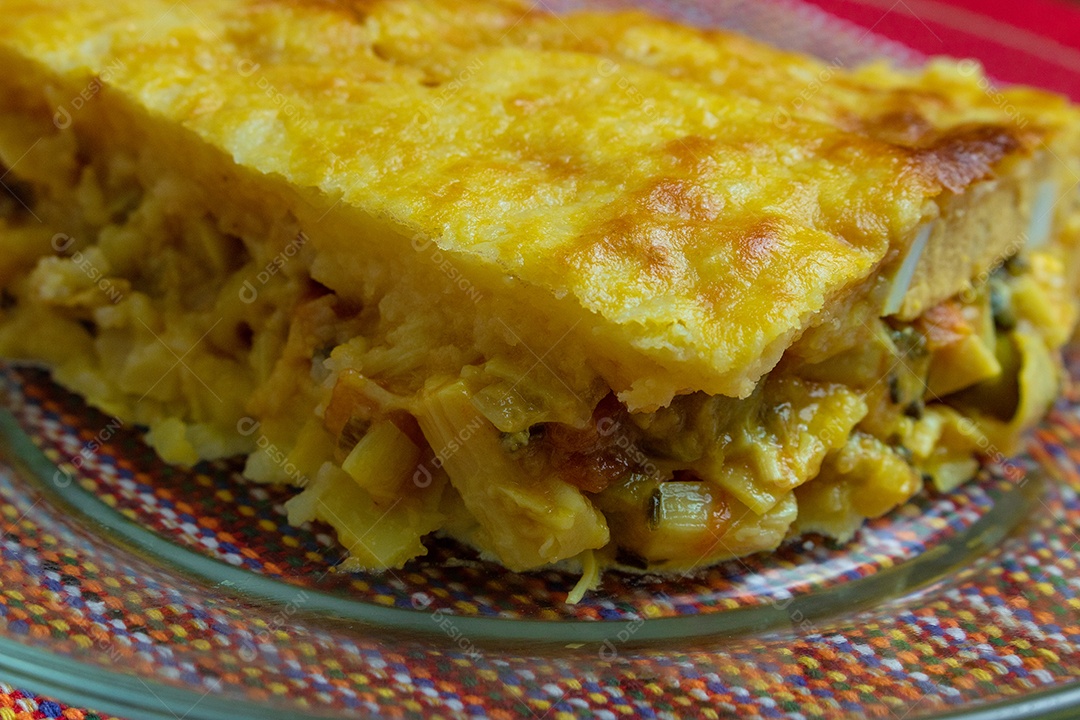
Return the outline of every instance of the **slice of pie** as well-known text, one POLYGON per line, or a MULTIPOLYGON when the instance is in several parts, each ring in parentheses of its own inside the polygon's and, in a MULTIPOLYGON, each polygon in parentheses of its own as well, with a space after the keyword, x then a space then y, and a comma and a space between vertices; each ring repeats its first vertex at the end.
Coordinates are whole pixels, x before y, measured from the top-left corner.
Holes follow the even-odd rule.
POLYGON ((548 15, 511 0, 112 0, 2 0, 0 122, 0 355, 48 364, 58 381, 125 422, 146 426, 146 441, 173 464, 246 454, 249 479, 298 486, 289 517, 329 522, 350 554, 346 568, 396 568, 425 552, 425 537, 445 533, 516 571, 572 560, 594 575, 606 565, 675 572, 773 548, 792 535, 817 531, 842 540, 932 483, 945 491, 974 476, 979 458, 1009 454, 1056 396, 1062 375, 1059 353, 1076 323, 1080 228, 1080 113, 1062 98, 1026 88, 992 89, 975 64, 937 61, 917 73, 878 65, 847 71, 722 32, 686 28, 639 12, 548 15))

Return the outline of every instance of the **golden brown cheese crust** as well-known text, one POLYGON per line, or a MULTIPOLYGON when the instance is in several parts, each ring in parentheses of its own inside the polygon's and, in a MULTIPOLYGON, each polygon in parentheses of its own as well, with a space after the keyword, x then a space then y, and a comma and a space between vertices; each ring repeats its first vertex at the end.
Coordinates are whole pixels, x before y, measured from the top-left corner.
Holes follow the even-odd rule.
POLYGON ((245 166, 323 192, 328 207, 338 201, 390 223, 392 237, 357 237, 355 253, 362 257, 367 243, 397 243, 406 254, 410 236, 430 238, 480 287, 493 287, 507 277, 561 299, 548 343, 571 331, 631 407, 655 407, 688 390, 745 395, 823 308, 897 257, 935 208, 927 203, 992 175, 1010 159, 1025 157, 1072 118, 1063 100, 1032 91, 1008 91, 1008 103, 1030 119, 1019 122, 979 88, 980 75, 940 64, 921 76, 904 76, 880 67, 850 73, 721 32, 690 29, 634 13, 553 17, 515 2, 271 0, 114 0, 5 0, 0 46, 69 79, 106 73, 107 92, 120 93, 161 120, 183 125, 245 166))

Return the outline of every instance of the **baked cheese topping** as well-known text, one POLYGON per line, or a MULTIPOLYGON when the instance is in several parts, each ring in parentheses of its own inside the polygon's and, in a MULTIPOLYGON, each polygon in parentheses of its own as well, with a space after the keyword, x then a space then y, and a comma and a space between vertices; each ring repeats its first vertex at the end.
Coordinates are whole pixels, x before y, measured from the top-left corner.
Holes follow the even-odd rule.
MULTIPOLYGON (((392 219, 391 228, 354 237, 338 253, 405 252, 414 234, 433 240, 463 271, 493 285, 507 275, 565 300, 548 308, 587 345, 609 381, 633 406, 655 407, 687 389, 745 396, 799 332, 839 294, 877 269, 891 248, 909 242, 943 190, 961 190, 1005 158, 1033 149, 1043 133, 1037 124, 1065 114, 1061 100, 1020 91, 1009 101, 1035 120, 1021 129, 969 78, 943 66, 920 78, 899 78, 873 69, 827 81, 807 104, 795 103, 826 66, 741 40, 662 23, 642 14, 577 16, 567 31, 558 20, 512 3, 294 3, 194 2, 178 9, 168 0, 84 3, 21 2, 0 36, 1 43, 57 72, 86 78, 114 66, 107 84, 158 119, 186 127, 242 165, 319 192, 373 217, 392 219)), ((347 280, 326 269, 326 283, 342 292, 347 280)))

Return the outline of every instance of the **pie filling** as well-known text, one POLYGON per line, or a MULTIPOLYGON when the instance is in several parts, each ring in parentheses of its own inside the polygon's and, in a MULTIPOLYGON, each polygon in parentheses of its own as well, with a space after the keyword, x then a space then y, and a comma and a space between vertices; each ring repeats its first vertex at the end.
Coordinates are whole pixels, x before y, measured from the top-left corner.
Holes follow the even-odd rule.
MULTIPOLYGON (((802 353, 798 342, 747 398, 686 394, 654 412, 630 412, 595 373, 574 363, 572 347, 532 352, 525 332, 507 328, 504 353, 443 344, 418 321, 408 287, 360 300, 314 281, 310 231, 283 203, 263 216, 228 209, 229 200, 208 201, 203 187, 169 169, 158 152, 132 150, 78 120, 74 132, 45 132, 38 114, 14 107, 0 116, 0 157, 6 190, 0 194, 0 355, 47 363, 57 380, 105 411, 146 428, 147 441, 168 461, 189 465, 208 458, 247 455, 246 477, 298 487, 287 508, 292 523, 319 520, 330 524, 349 553, 344 569, 395 569, 423 553, 430 535, 448 534, 517 571, 568 561, 586 569, 585 588, 608 565, 660 572, 682 571, 776 547, 787 538, 814 531, 841 540, 930 485, 945 492, 975 475, 979 458, 1007 456, 1055 398, 1061 376, 1059 355, 1074 325, 1075 228, 1064 227, 1040 247, 1018 248, 949 298, 906 323, 871 313, 843 329, 844 343, 827 353, 802 353), (24 137, 45 137, 23 158, 24 137)), ((465 300, 479 292, 436 251, 414 246, 465 300)))

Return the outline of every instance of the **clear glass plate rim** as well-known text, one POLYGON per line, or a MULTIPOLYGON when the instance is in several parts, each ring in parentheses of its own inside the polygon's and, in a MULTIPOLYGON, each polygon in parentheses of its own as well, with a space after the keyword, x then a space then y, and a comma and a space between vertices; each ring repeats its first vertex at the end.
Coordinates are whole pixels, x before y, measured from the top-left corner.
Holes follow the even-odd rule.
MULTIPOLYGON (((377 630, 417 633, 437 638, 442 635, 432 626, 429 613, 355 600, 296 585, 240 568, 171 542, 122 515, 75 482, 59 485, 49 481, 60 471, 22 430, 16 418, 7 410, 0 410, 0 454, 54 504, 66 506, 95 532, 106 531, 135 554, 170 571, 194 577, 226 593, 236 595, 249 602, 273 606, 287 606, 301 589, 307 596, 300 616, 321 623, 360 622, 377 630)), ((988 513, 936 549, 870 575, 787 600, 781 609, 778 603, 688 616, 650 619, 634 635, 637 642, 659 642, 774 631, 789 625, 792 616, 825 622, 842 608, 845 614, 899 595, 917 593, 960 567, 969 567, 1022 524, 1044 483, 1040 476, 1006 493, 1018 495, 1022 502, 996 502, 988 513)), ((612 627, 625 624, 626 620, 532 620, 452 615, 462 633, 482 642, 536 642, 543 646, 602 642, 610 637, 612 627)))
MULTIPOLYGON (((35 691, 50 695, 74 707, 93 708, 98 712, 146 720, 294 720, 301 715, 294 709, 285 710, 229 696, 214 697, 211 690, 204 694, 108 670, 55 655, 45 650, 28 646, 0 637, 0 670, 6 682, 34 687, 35 691)), ((1068 720, 1076 717, 1076 708, 1080 706, 1080 681, 965 710, 950 711, 930 716, 925 720, 1068 720)), ((322 714, 310 709, 303 712, 303 717, 326 719, 338 716, 322 714)))
MULTIPOLYGON (((213 690, 202 693, 98 666, 0 636, 0 673, 8 682, 23 683, 75 706, 150 720, 176 720, 177 716, 199 720, 285 720, 298 717, 298 709, 282 709, 230 695, 215 695, 213 690)), ((164 565, 165 569, 193 574, 229 593, 226 583, 242 579, 240 598, 261 603, 280 603, 287 599, 272 592, 262 596, 248 592, 259 586, 294 595, 297 587, 244 570, 173 544, 129 520, 74 483, 62 489, 48 481, 58 469, 23 432, 13 414, 0 409, 0 456, 51 502, 59 501, 82 515, 82 521, 101 526, 139 556, 164 565), (140 542, 152 546, 138 553, 140 542)), ((1080 681, 966 710, 952 711, 932 716, 939 720, 1024 720, 1028 718, 1068 718, 1080 704, 1080 681)), ((581 630, 593 627, 601 631, 593 641, 602 641, 610 632, 610 624, 602 621, 567 622, 455 617, 455 621, 479 640, 550 640, 552 627, 566 626, 574 628, 574 641, 588 643, 581 630), (522 625, 535 628, 538 635, 511 637, 491 629, 521 629, 522 625)), ((344 599, 308 590, 309 595, 330 601, 327 607, 314 607, 316 619, 349 619, 333 617, 333 606, 363 607, 373 615, 359 619, 377 630, 418 632, 434 637, 426 614, 344 599), (381 623, 372 618, 390 619, 381 623)), ((639 644, 725 634, 723 629, 712 633, 702 631, 702 616, 651 620, 644 625, 639 644), (643 633, 653 627, 656 638, 643 633)), ((980 530, 996 528, 1001 535, 985 544, 993 548, 1010 530, 995 522, 993 511, 949 542, 968 540, 980 530)), ((1023 518, 1043 481, 1026 483, 1025 501, 1015 518, 1023 518)), ((881 572, 908 572, 916 559, 881 572)), ((950 563, 943 572, 921 584, 925 588, 957 566, 950 563)), ((313 709, 302 711, 309 718, 333 717, 313 709)), ((741 612, 758 612, 760 607, 716 614, 718 618, 741 612)), ((844 588, 879 577, 881 573, 839 587, 844 588)), ((796 600, 780 613, 789 619, 796 600)), ((746 627, 745 631, 767 631, 771 628, 746 627)), ((838 606, 836 599, 829 597, 825 605, 838 606)), ((854 611, 848 601, 843 612, 854 611)), ((1014 505, 998 502, 995 507, 1014 505)), ((866 600, 880 601, 879 595, 866 600)))

